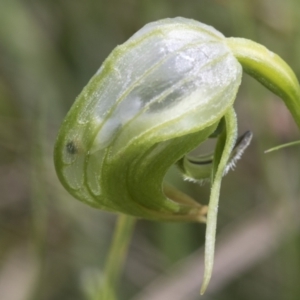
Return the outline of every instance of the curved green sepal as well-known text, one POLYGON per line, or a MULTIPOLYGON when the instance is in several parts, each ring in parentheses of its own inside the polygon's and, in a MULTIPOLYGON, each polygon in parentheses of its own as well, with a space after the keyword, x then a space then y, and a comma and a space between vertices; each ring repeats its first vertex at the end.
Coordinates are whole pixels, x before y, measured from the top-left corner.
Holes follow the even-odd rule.
POLYGON ((296 76, 290 67, 280 57, 263 46, 250 40, 239 38, 227 38, 226 43, 231 49, 234 55, 241 64, 246 73, 252 76, 262 83, 266 87, 277 95, 282 98, 293 116, 295 121, 300 129, 300 87, 296 76))

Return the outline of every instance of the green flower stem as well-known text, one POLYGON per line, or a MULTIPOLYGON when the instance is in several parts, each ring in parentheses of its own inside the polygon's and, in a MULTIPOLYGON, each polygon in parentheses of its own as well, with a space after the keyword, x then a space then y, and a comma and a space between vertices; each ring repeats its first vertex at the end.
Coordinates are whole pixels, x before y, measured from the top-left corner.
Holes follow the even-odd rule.
POLYGON ((114 234, 112 243, 109 251, 109 255, 105 266, 104 281, 99 290, 98 290, 93 298, 95 300, 111 300, 115 299, 114 292, 116 289, 127 252, 136 219, 136 218, 122 214, 118 218, 114 234))

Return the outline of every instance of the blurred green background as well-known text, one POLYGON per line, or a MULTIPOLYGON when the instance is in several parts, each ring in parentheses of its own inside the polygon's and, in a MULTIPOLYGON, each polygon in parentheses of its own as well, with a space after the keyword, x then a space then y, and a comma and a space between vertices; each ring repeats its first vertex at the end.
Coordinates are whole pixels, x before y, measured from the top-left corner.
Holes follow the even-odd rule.
MULTIPOLYGON (((253 39, 277 53, 289 63, 300 79, 300 0, 113 0, 91 0, 81 1, 59 0, 0 0, 0 242, 0 300, 71 300, 88 299, 95 285, 101 281, 102 272, 116 219, 115 215, 95 210, 73 199, 61 186, 54 171, 52 153, 56 134, 64 116, 83 87, 115 46, 122 43, 145 24, 162 18, 180 16, 194 19, 211 25, 228 36, 237 36, 253 39)), ((245 74, 235 106, 238 114, 240 132, 250 129, 254 132, 254 140, 235 170, 227 175, 223 182, 219 212, 216 270, 208 291, 201 299, 258 299, 300 299, 300 228, 299 224, 300 198, 300 155, 299 146, 268 154, 263 153, 267 148, 299 138, 298 130, 283 103, 275 96, 245 74)), ((205 226, 200 224, 176 224, 139 221, 136 227, 118 294, 118 299, 173 299, 197 299, 202 277, 201 265, 205 226)), ((210 187, 181 183, 175 171, 171 175, 175 181, 202 203, 207 203, 210 187)))

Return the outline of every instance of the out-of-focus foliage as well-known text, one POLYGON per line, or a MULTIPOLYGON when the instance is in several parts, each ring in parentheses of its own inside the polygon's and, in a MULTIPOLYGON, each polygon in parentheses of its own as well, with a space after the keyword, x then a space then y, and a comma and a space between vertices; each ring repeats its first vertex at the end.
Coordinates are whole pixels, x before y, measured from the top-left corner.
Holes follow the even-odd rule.
MULTIPOLYGON (((54 171, 52 153, 55 136, 62 120, 77 95, 113 48, 126 40, 136 31, 148 22, 167 17, 181 16, 195 19, 213 26, 227 36, 238 36, 252 39, 266 46, 284 58, 300 79, 300 2, 296 0, 281 1, 277 0, 185 0, 114 0, 110 1, 96 0, 76 1, 0 0, 0 264, 0 299, 68 300, 88 299, 89 292, 100 279, 115 220, 114 215, 95 210, 72 199, 59 183, 54 171)), ((221 196, 219 214, 219 232, 228 225, 242 220, 249 211, 271 213, 279 207, 284 207, 287 217, 282 219, 283 234, 289 235, 263 260, 252 266, 224 288, 215 292, 216 299, 300 299, 300 232, 294 224, 299 216, 294 208, 300 200, 300 150, 296 147, 265 155, 262 151, 275 145, 297 139, 299 134, 284 105, 272 94, 245 75, 236 103, 241 131, 251 129, 254 133, 254 140, 235 170, 224 179, 221 196)), ((203 244, 205 226, 197 224, 176 224, 139 221, 130 250, 119 295, 121 300, 132 298, 136 293, 141 292, 146 284, 177 261, 186 257, 203 244)), ((184 188, 194 197, 203 203, 207 203, 209 191, 207 186, 200 186, 182 182, 174 169, 169 175, 178 184, 184 184, 184 188)))

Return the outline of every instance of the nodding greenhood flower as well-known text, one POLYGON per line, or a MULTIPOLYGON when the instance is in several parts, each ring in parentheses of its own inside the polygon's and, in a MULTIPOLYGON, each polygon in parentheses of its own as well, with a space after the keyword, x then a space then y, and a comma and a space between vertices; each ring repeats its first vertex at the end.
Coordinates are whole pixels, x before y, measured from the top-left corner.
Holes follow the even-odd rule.
POLYGON ((264 47, 252 41, 238 38, 226 38, 214 28, 193 20, 177 18, 149 23, 132 36, 127 42, 115 48, 78 97, 62 124, 55 147, 55 164, 58 177, 66 189, 76 198, 96 208, 159 221, 207 221, 205 252, 205 271, 202 293, 204 292, 210 279, 213 266, 214 248, 219 194, 222 177, 236 161, 251 139, 249 131, 237 141, 237 122, 233 105, 241 80, 243 70, 254 77, 269 89, 281 97, 300 128, 300 88, 296 77, 288 65, 278 56, 264 47), (211 191, 208 209, 174 187, 164 182, 164 175, 173 164, 177 164, 185 177, 196 182, 210 177, 211 191), (213 154, 205 157, 191 157, 189 152, 210 137, 217 137, 217 143, 213 154))

